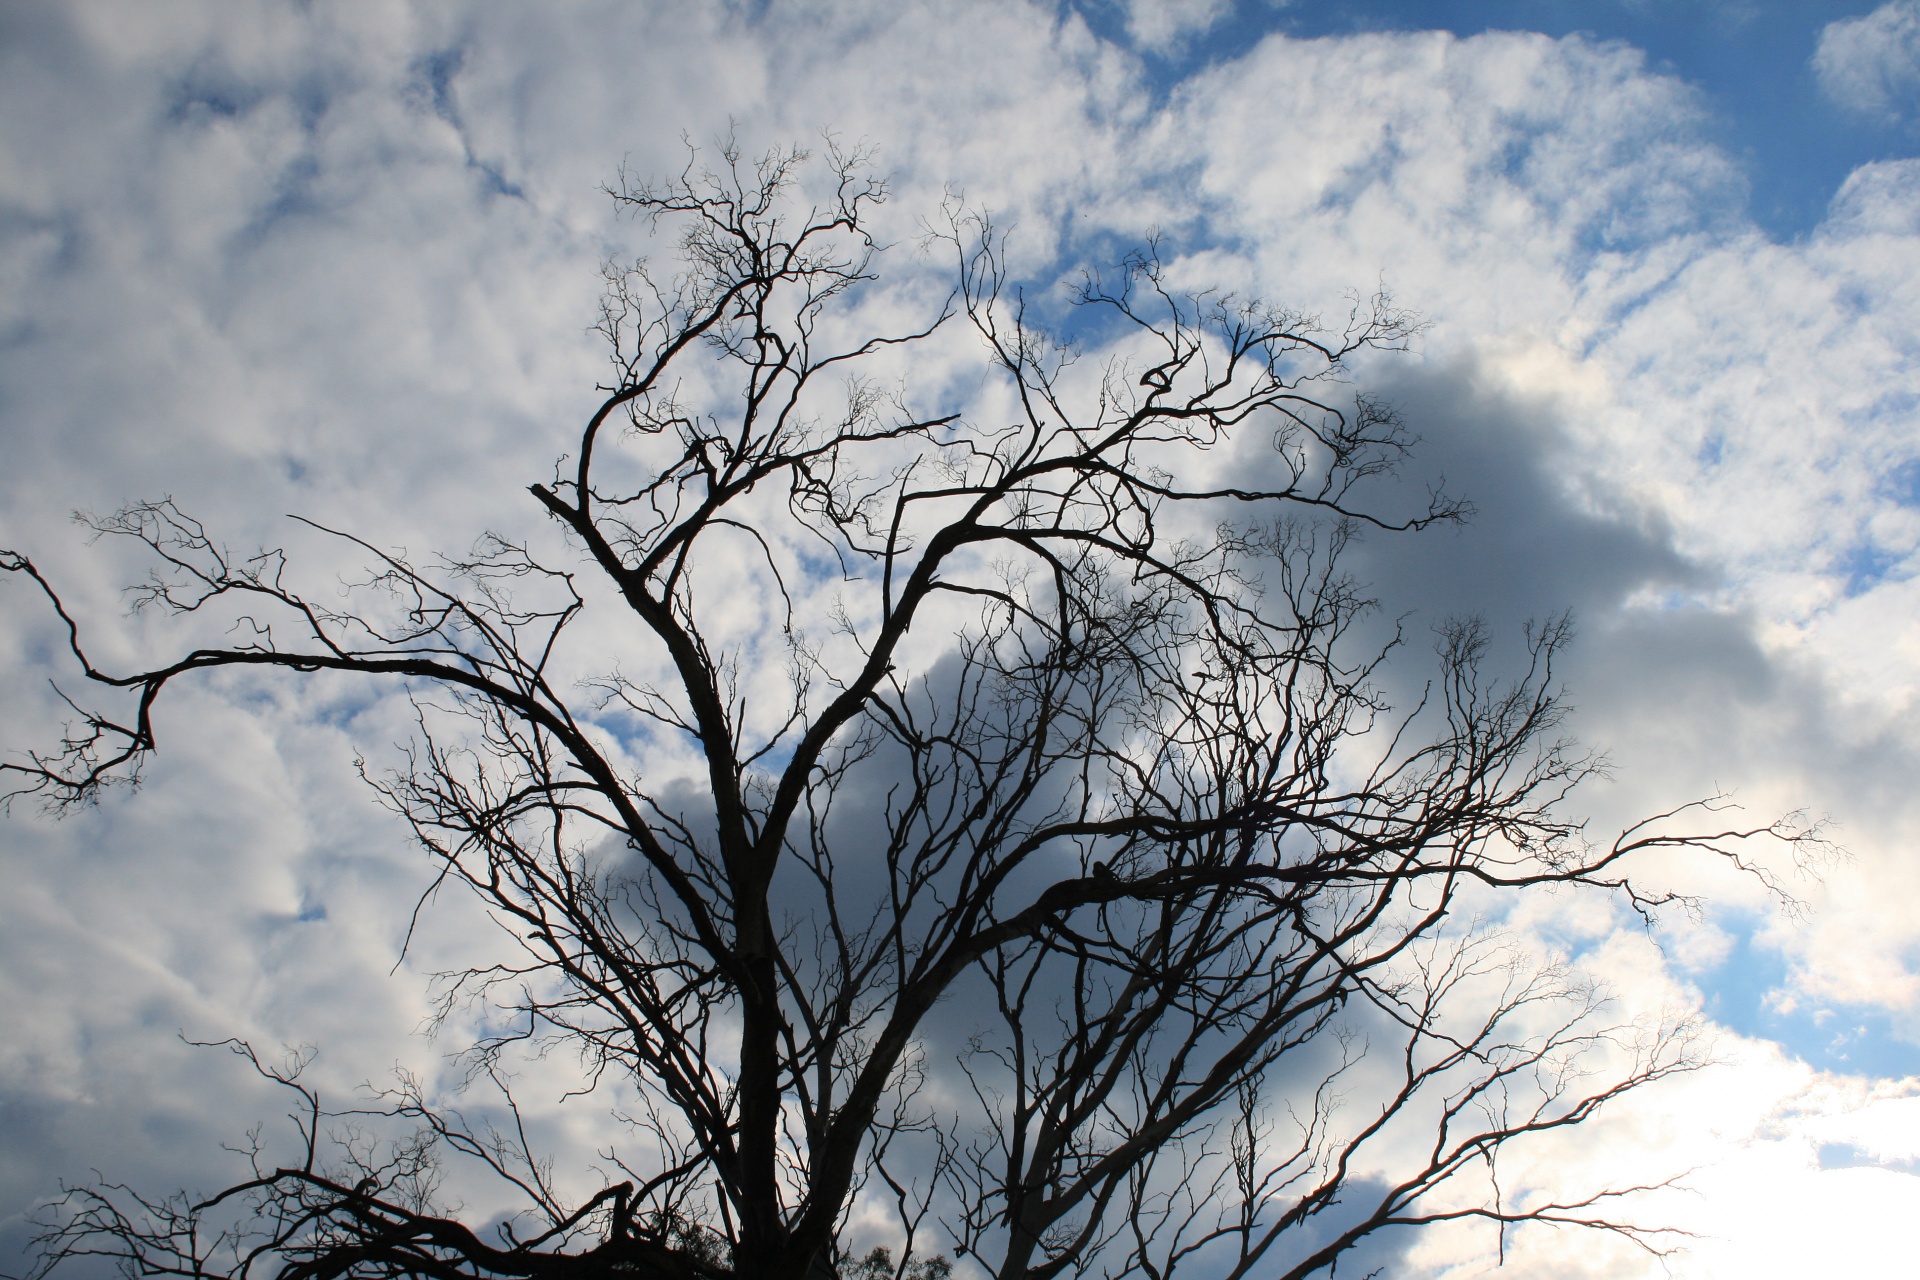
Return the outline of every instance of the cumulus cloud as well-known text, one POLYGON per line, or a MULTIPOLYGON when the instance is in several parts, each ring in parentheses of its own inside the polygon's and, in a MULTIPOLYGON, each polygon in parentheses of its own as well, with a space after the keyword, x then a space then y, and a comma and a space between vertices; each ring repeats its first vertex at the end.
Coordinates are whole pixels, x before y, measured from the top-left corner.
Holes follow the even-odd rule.
MULTIPOLYGON (((116 661, 158 638, 112 626, 134 567, 68 533, 65 512, 171 491, 239 544, 283 541, 290 509, 417 551, 460 548, 485 526, 541 529, 520 486, 545 474, 600 371, 587 339, 598 260, 636 243, 595 192, 623 156, 641 174, 681 163, 681 142, 738 129, 748 149, 836 128, 894 169, 901 244, 948 183, 1007 216, 1025 265, 1039 274, 1163 228, 1180 271, 1336 314, 1345 290, 1383 278, 1435 322, 1423 355, 1369 371, 1426 438, 1407 483, 1444 477, 1482 512, 1463 532, 1363 546, 1364 570, 1392 616, 1482 612, 1507 636, 1526 618, 1574 606, 1587 636, 1571 672, 1583 733, 1614 750, 1620 782, 1591 801, 1607 820, 1733 784, 1758 812, 1806 805, 1841 817, 1856 860, 1800 887, 1819 907, 1805 928, 1771 926, 1752 886, 1672 871, 1749 912, 1673 960, 1618 940, 1614 915, 1516 922, 1610 973, 1628 1003, 1698 1002, 1732 931, 1781 957, 1786 997, 1920 1020, 1912 972, 1920 815, 1906 785, 1920 757, 1907 714, 1920 690, 1915 351, 1920 181, 1909 161, 1862 168, 1804 244, 1773 245, 1745 222, 1738 169, 1704 139, 1696 95, 1625 47, 1513 34, 1269 40, 1183 84, 1156 111, 1137 58, 1047 7, 987 2, 958 24, 936 6, 778 3, 751 20, 722 6, 472 5, 385 10, 84 3, 8 10, 0 64, 0 136, 0 544, 29 547, 71 584, 116 661)), ((419 974, 465 943, 456 913, 400 976, 388 978, 422 870, 351 778, 351 754, 405 737, 404 707, 363 692, 234 683, 167 706, 167 754, 145 790, 58 827, 16 817, 3 836, 0 1232, 56 1180, 96 1165, 163 1185, 218 1177, 217 1141, 275 1108, 173 1041, 174 1032, 321 1044, 336 1097, 397 1059, 438 1071, 437 1051, 411 1035, 425 1011, 419 974)), ((1840 1211, 1853 1193, 1904 1214, 1913 1147, 1867 1137, 1905 1095, 1810 1068, 1755 1042, 1735 1086, 1708 1083, 1588 1135, 1567 1158, 1604 1173, 1660 1135, 1682 1164, 1702 1164, 1722 1246, 1698 1246, 1697 1274, 1785 1274, 1801 1194, 1840 1211), (1820 1166, 1822 1144, 1869 1153, 1873 1167, 1820 1166)), ((1916 83, 1914 8, 1891 5, 1826 29, 1815 66, 1836 101, 1879 113, 1901 110, 1916 83)), ((0 721, 44 734, 62 711, 41 682, 61 639, 47 618, 9 603, 0 635, 9 676, 0 721)), ((1637 1274, 1634 1262, 1528 1237, 1509 1275, 1637 1274)), ((1224 4, 1132 7, 1132 38, 1146 48, 1206 31, 1224 4)), ((958 348, 923 378, 963 377, 958 348)))
MULTIPOLYGON (((1559 458, 1533 481, 1544 505, 1642 520, 1696 576, 1649 577, 1635 600, 1585 604, 1594 643, 1691 673, 1691 714, 1627 713, 1654 674, 1617 671, 1581 692, 1597 736, 1627 759, 1690 761, 1688 788, 1738 784, 1756 807, 1812 805, 1842 818, 1859 857, 1902 886, 1910 807, 1827 773, 1841 741, 1861 744, 1844 758, 1913 759, 1902 711, 1914 691, 1913 498, 1898 480, 1914 462, 1913 254, 1904 165, 1874 166, 1853 178, 1824 226, 1803 245, 1777 246, 1726 213, 1739 191, 1723 160, 1676 127, 1691 106, 1684 86, 1647 74, 1631 51, 1514 35, 1463 41, 1435 35, 1356 39, 1322 47, 1272 42, 1185 90, 1165 131, 1167 164, 1193 139, 1204 139, 1196 182, 1248 270, 1269 290, 1324 295, 1373 267, 1440 321, 1427 346, 1430 363, 1471 356, 1482 386, 1506 386, 1538 423, 1564 435, 1559 458), (1298 130, 1264 130, 1245 106, 1283 83, 1298 130), (1366 110, 1354 110, 1354 85, 1366 85, 1366 110), (1757 684, 1722 683, 1745 670, 1757 684)), ((1909 936, 1892 914, 1858 913, 1838 872, 1830 885, 1832 932, 1877 937, 1872 964, 1838 950, 1808 957, 1807 973, 1876 973, 1853 994, 1905 1009, 1912 991, 1886 929, 1909 936)), ((1531 577, 1497 559, 1471 590, 1462 572, 1429 575, 1470 601, 1500 598, 1491 583, 1531 577)), ((1573 604, 1585 560, 1545 554, 1536 562, 1573 604)), ((1472 461, 1447 472, 1469 494, 1506 470, 1472 461)), ((1459 413, 1414 395, 1414 421, 1447 422, 1459 413)), ((1438 459, 1452 446, 1435 429, 1426 449, 1438 459)), ((1555 522, 1534 510, 1517 527, 1555 522)), ((1680 777, 1665 764, 1640 776, 1680 777)))
POLYGON ((1823 28, 1811 63, 1822 91, 1836 104, 1859 113, 1891 119, 1906 115, 1920 86, 1920 7, 1911 0, 1891 0, 1868 14, 1834 21, 1823 28))

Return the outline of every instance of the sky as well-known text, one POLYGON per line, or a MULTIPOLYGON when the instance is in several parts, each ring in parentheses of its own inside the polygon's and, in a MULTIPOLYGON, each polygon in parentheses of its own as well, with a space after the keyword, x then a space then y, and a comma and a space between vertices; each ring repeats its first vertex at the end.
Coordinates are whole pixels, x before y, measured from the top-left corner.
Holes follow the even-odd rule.
MULTIPOLYGON (((620 171, 659 173, 731 127, 749 150, 831 133, 870 146, 891 178, 901 271, 914 276, 913 228, 951 189, 1013 229, 1017 267, 1036 289, 1157 233, 1192 273, 1312 311, 1382 282, 1430 323, 1415 354, 1362 370, 1423 437, 1408 483, 1443 477, 1477 507, 1466 529, 1363 544, 1355 564, 1389 611, 1419 623, 1472 612, 1509 637, 1528 619, 1572 609, 1582 636, 1566 672, 1578 736, 1610 754, 1612 780, 1581 797, 1597 829, 1720 791, 1763 819, 1794 810, 1824 821, 1843 852, 1814 869, 1776 868, 1802 909, 1787 912, 1750 880, 1691 865, 1668 873, 1706 905, 1648 931, 1592 902, 1530 900, 1510 923, 1605 981, 1629 1011, 1697 1010, 1714 1024, 1719 1065, 1596 1120, 1555 1157, 1565 1176, 1688 1176, 1656 1211, 1694 1233, 1676 1277, 1891 1274, 1911 1258, 1902 1224, 1920 1220, 1920 721, 1920 4, 1792 0, 1043 3, 635 3, 0 4, 0 545, 27 552, 65 584, 111 663, 165 649, 165 627, 123 613, 138 564, 67 517, 169 494, 232 541, 327 555, 284 518, 294 512, 412 549, 463 548, 483 529, 535 524, 527 498, 593 400, 602 358, 590 336, 601 262, 640 244, 599 190, 620 171)), ((443 1048, 421 1036, 431 969, 485 929, 441 903, 433 942, 396 964, 424 868, 354 774, 353 758, 405 737, 404 705, 363 688, 227 680, 169 696, 165 747, 140 787, 59 822, 17 805, 0 837, 0 1272, 16 1270, 33 1205, 92 1170, 142 1186, 217 1185, 227 1142, 280 1104, 188 1039, 320 1045, 316 1079, 339 1096, 403 1063, 431 1073, 443 1048)), ((0 583, 0 746, 44 744, 59 725, 60 633, 18 581, 0 583)), ((1554 1232, 1516 1234, 1502 1276, 1659 1276, 1647 1257, 1554 1232)), ((1495 1268, 1486 1233, 1439 1234, 1404 1247, 1406 1275, 1466 1277, 1495 1268)), ((589 1116, 554 1118, 557 1139, 592 1149, 589 1116)))

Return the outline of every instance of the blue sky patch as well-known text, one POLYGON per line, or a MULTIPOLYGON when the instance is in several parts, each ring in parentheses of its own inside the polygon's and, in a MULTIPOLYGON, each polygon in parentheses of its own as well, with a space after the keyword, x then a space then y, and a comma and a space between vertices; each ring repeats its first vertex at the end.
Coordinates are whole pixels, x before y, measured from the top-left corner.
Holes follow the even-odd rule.
POLYGON ((1845 595, 1850 598, 1865 594, 1894 576, 1907 557, 1902 553, 1885 547, 1871 540, 1863 539, 1845 550, 1836 560, 1834 570, 1845 577, 1845 595))
POLYGON ((1743 928, 1735 927, 1735 944, 1723 962, 1695 976, 1705 996, 1705 1011, 1718 1023, 1742 1035, 1774 1041, 1787 1052, 1821 1070, 1881 1077, 1899 1077, 1920 1074, 1920 1047, 1900 1037, 1891 1017, 1874 1008, 1782 999, 1793 983, 1787 959, 1778 949, 1754 945, 1755 924, 1743 928))

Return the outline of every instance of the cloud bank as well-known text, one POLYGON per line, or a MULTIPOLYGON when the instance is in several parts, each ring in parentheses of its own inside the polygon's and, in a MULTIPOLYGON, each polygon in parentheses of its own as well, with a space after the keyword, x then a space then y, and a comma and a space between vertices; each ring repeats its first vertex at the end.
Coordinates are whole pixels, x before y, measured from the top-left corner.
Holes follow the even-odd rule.
MULTIPOLYGON (((1651 941, 1606 912, 1545 903, 1525 927, 1607 976, 1631 1006, 1698 1005, 1723 1022, 1735 1069, 1646 1100, 1557 1157, 1598 1174, 1698 1166, 1701 1194, 1660 1208, 1705 1233, 1678 1274, 1804 1275, 1837 1237, 1858 1269, 1892 1266, 1892 1226, 1920 1207, 1908 1085, 1920 1028, 1915 699, 1920 693, 1920 451, 1911 422, 1920 398, 1920 161, 1862 167, 1805 241, 1772 243, 1745 219, 1740 171, 1706 139, 1708 106, 1629 48, 1572 38, 1383 33, 1305 42, 1273 35, 1157 97, 1146 88, 1150 48, 1208 29, 1219 6, 1132 9, 1134 48, 1104 42, 1070 11, 995 1, 957 21, 931 5, 425 5, 376 9, 91 3, 8 9, 0 23, 0 366, 0 544, 28 548, 73 588, 115 662, 165 638, 116 621, 134 566, 76 536, 66 513, 170 492, 239 545, 287 542, 290 510, 414 551, 464 547, 485 527, 539 527, 522 486, 545 475, 599 375, 590 324, 600 260, 637 244, 596 190, 618 167, 658 173, 733 125, 748 149, 832 130, 873 144, 894 178, 903 313, 919 300, 914 224, 951 185, 1013 226, 1022 269, 1047 279, 1161 231, 1185 273, 1331 314, 1382 279, 1435 323, 1418 358, 1371 371, 1426 439, 1407 484, 1444 477, 1482 512, 1465 531, 1363 548, 1373 592, 1413 632, 1451 614, 1480 613, 1510 637, 1523 619, 1574 607, 1586 636, 1571 677, 1583 736, 1613 749, 1617 783, 1589 798, 1599 824, 1729 787, 1758 813, 1801 807, 1834 815, 1853 859, 1795 884, 1814 909, 1803 924, 1780 918, 1750 884, 1672 867, 1674 883, 1714 894, 1715 911, 1651 941), (1759 986, 1725 967, 1733 954, 1772 964, 1759 986)), ((422 978, 482 927, 445 902, 435 936, 389 977, 424 870, 352 777, 351 759, 405 737, 405 707, 360 690, 228 683, 165 708, 166 749, 144 789, 58 826, 18 813, 1 833, 5 1046, 0 1048, 0 1240, 18 1249, 32 1201, 93 1167, 155 1187, 220 1179, 219 1144, 278 1105, 174 1036, 321 1044, 320 1082, 339 1098, 399 1060, 435 1074, 422 978)), ((1919 79, 1913 6, 1893 4, 1826 28, 1812 65, 1835 102, 1880 117, 1905 112, 1919 79)), ((0 619, 0 718, 37 742, 57 727, 57 628, 13 593, 0 619)), ((1639 1276, 1649 1264, 1568 1236, 1522 1234, 1506 1274, 1639 1276)), ((1461 1231, 1413 1245, 1407 1265, 1458 1276, 1490 1264, 1492 1240, 1461 1231)), ((963 351, 915 378, 965 380, 963 351)))

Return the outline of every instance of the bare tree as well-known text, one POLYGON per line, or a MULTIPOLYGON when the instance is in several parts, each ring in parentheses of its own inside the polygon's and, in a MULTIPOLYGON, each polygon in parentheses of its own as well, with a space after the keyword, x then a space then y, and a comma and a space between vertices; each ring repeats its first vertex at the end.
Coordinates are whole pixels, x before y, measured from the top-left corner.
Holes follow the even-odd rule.
POLYGON ((747 164, 729 147, 719 168, 611 192, 625 209, 679 233, 676 275, 610 268, 602 322, 615 374, 555 478, 530 489, 578 559, 563 566, 506 537, 428 565, 349 539, 373 568, 343 607, 299 594, 278 551, 237 558, 168 501, 131 506, 93 526, 147 544, 159 566, 137 603, 158 613, 241 618, 240 637, 129 675, 97 668, 53 586, 19 553, 0 562, 46 592, 89 679, 131 699, 125 712, 83 711, 62 747, 2 766, 54 808, 87 803, 157 749, 152 707, 173 680, 235 666, 400 680, 419 712, 415 745, 375 785, 449 881, 466 885, 504 926, 498 962, 446 977, 443 1009, 474 998, 497 1012, 468 1054, 476 1079, 506 1086, 515 1052, 573 1049, 586 1091, 624 1089, 607 1150, 621 1177, 572 1195, 506 1108, 471 1122, 410 1081, 352 1110, 328 1111, 296 1070, 233 1047, 300 1097, 292 1157, 257 1139, 249 1176, 211 1198, 152 1199, 110 1184, 74 1189, 46 1227, 43 1266, 105 1255, 139 1276, 706 1277, 939 1277, 955 1265, 1004 1277, 1318 1274, 1381 1228, 1468 1218, 1595 1227, 1665 1247, 1615 1206, 1624 1188, 1503 1196, 1500 1151, 1585 1120, 1614 1097, 1702 1061, 1689 1028, 1616 1022, 1598 994, 1471 920, 1535 885, 1588 886, 1650 912, 1671 899, 1630 878, 1636 854, 1685 846, 1740 860, 1741 841, 1790 827, 1674 835, 1664 818, 1596 846, 1561 806, 1596 763, 1561 740, 1552 665, 1568 634, 1558 621, 1530 633, 1530 665, 1504 684, 1483 677, 1480 629, 1448 629, 1426 698, 1396 714, 1377 689, 1384 648, 1358 633, 1369 604, 1339 561, 1359 529, 1415 530, 1463 515, 1443 494, 1399 518, 1368 505, 1410 442, 1394 411, 1346 387, 1355 354, 1403 347, 1417 326, 1381 294, 1333 325, 1222 293, 1180 292, 1151 247, 1076 291, 1127 355, 1092 376, 1030 318, 990 226, 954 211, 937 237, 958 263, 955 292, 919 332, 849 338, 877 258, 870 215, 885 193, 854 157, 831 156, 825 197, 804 208, 797 151, 747 164), (916 414, 882 375, 949 322, 972 325, 998 378, 996 408, 916 414), (490 1230, 445 1210, 436 1193, 445 1159, 473 1160, 519 1194, 525 1213, 490 1230), (617 611, 636 637, 628 669, 576 642, 585 611, 617 611), (856 1258, 845 1229, 855 1203, 891 1205, 896 1238, 856 1258), (696 762, 698 783, 650 775, 632 762, 637 737, 696 762), (743 601, 767 601, 771 626, 741 631, 743 601), (376 1117, 405 1130, 372 1142, 376 1117))

